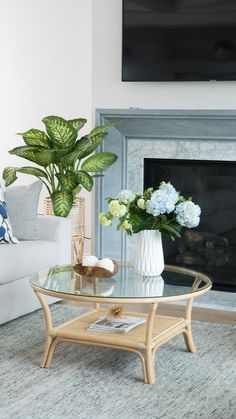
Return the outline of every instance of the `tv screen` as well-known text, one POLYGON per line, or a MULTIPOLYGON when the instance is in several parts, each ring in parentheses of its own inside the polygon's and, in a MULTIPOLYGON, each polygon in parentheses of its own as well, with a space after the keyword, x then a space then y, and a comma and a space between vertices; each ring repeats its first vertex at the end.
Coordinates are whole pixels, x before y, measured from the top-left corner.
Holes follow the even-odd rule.
POLYGON ((236 80, 236 0, 123 0, 123 28, 122 81, 193 81, 216 80, 236 80))

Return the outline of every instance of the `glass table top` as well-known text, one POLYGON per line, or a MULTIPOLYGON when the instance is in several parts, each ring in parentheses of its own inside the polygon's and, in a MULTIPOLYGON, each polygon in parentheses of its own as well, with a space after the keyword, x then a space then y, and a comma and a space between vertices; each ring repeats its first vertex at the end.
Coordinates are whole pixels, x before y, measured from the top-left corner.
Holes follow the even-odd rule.
POLYGON ((30 283, 35 286, 43 290, 72 295, 111 298, 137 298, 166 297, 183 295, 200 291, 209 288, 212 284, 210 279, 204 274, 173 266, 166 266, 161 276, 154 277, 140 276, 133 267, 121 265, 118 272, 114 276, 107 278, 98 278, 81 275, 74 270, 72 266, 59 266, 42 271, 30 276, 30 283))

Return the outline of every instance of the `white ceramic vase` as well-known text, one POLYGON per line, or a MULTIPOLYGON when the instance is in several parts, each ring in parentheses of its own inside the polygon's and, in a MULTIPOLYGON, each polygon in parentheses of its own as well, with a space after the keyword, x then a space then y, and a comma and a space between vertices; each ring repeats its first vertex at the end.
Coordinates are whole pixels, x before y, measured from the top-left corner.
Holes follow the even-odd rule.
POLYGON ((164 269, 164 260, 163 253, 162 240, 161 233, 157 230, 144 230, 137 234, 137 243, 135 259, 134 266, 138 273, 144 276, 156 276, 161 275, 164 269))
POLYGON ((138 276, 136 279, 135 287, 136 291, 136 295, 140 296, 141 297, 156 297, 161 296, 163 295, 164 287, 164 281, 161 275, 157 276, 150 276, 152 277, 146 276, 138 276))

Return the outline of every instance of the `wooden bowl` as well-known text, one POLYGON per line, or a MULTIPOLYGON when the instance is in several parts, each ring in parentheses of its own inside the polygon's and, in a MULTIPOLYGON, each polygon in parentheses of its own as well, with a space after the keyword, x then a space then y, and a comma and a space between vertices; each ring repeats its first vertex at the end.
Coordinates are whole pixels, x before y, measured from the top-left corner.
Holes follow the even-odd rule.
POLYGON ((100 267, 82 266, 82 263, 76 264, 73 268, 76 272, 82 275, 94 277, 110 277, 117 273, 119 269, 119 267, 118 263, 114 260, 112 258, 112 261, 114 265, 114 271, 112 272, 104 268, 100 267))

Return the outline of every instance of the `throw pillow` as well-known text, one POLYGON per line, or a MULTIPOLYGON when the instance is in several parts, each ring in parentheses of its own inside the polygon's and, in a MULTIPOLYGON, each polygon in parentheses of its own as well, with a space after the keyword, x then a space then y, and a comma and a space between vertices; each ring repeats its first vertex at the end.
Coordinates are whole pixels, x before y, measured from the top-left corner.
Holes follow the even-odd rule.
POLYGON ((6 244, 10 243, 17 244, 18 240, 14 237, 8 215, 7 207, 5 202, 4 199, 4 192, 0 183, 0 244, 6 244))
POLYGON ((42 181, 37 181, 31 184, 20 186, 11 186, 6 188, 5 193, 5 200, 7 205, 13 231, 19 240, 38 240, 39 236, 37 219, 38 209, 39 196, 42 188, 42 181))

